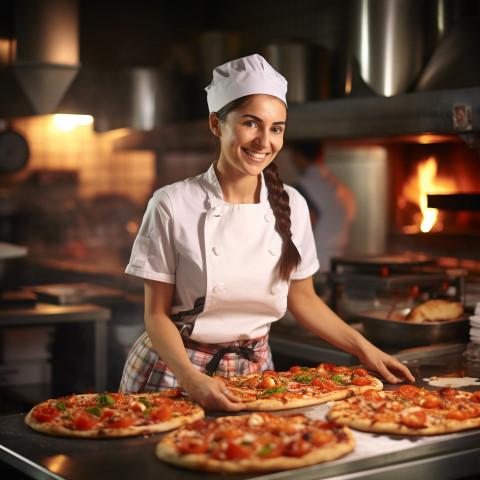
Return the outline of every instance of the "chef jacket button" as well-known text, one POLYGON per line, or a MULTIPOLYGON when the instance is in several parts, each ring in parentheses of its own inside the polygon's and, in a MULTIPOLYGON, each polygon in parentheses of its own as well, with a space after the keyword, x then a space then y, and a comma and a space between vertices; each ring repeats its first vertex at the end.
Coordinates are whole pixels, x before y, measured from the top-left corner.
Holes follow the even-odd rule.
POLYGON ((214 246, 212 250, 213 250, 213 253, 217 256, 219 256, 223 254, 223 250, 222 248, 218 246, 214 246))
POLYGON ((224 290, 224 284, 222 283, 220 283, 218 284, 213 287, 213 291, 216 293, 220 292, 224 290))
POLYGON ((277 295, 279 294, 281 290, 280 287, 276 286, 274 286, 273 288, 272 286, 271 293, 273 295, 277 295))
POLYGON ((213 216, 216 217, 220 217, 221 215, 221 208, 217 207, 215 207, 213 211, 213 216))
POLYGON ((273 247, 269 248, 269 250, 270 254, 274 256, 278 256, 280 253, 280 249, 276 247, 273 247))
POLYGON ((273 223, 275 220, 275 216, 271 213, 266 213, 264 219, 265 217, 265 221, 269 223, 273 223))

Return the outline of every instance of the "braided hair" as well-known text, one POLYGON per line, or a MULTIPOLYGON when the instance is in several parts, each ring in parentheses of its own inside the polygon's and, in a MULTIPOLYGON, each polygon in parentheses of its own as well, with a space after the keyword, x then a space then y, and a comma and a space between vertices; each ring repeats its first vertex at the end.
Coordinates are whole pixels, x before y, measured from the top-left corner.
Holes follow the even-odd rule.
MULTIPOLYGON (((282 251, 280 259, 280 266, 279 275, 282 280, 288 281, 291 273, 301 261, 301 257, 299 252, 292 239, 289 198, 288 194, 284 189, 284 184, 278 173, 278 166, 272 161, 263 171, 268 193, 268 199, 275 217, 275 228, 280 235, 283 241, 282 251)), ((249 96, 244 96, 233 101, 221 108, 216 114, 220 123, 225 122, 227 115, 232 111, 239 107, 249 96)))

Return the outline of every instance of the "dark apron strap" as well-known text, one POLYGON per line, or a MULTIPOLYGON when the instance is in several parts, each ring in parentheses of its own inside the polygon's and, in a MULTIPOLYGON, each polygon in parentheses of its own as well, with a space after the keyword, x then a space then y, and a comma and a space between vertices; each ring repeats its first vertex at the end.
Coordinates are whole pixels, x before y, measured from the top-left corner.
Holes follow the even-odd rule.
POLYGON ((232 347, 226 347, 222 348, 216 352, 206 365, 206 372, 209 376, 213 376, 218 367, 220 362, 226 354, 235 353, 242 356, 249 361, 254 363, 258 363, 260 359, 255 353, 252 347, 247 347, 236 346, 232 347))
POLYGON ((253 342, 247 346, 238 346, 222 347, 221 345, 201 343, 185 337, 183 339, 185 347, 194 350, 211 355, 212 357, 205 366, 207 375, 213 376, 218 367, 219 364, 225 355, 230 353, 234 353, 254 363, 258 363, 262 358, 255 353, 254 347, 258 344, 259 340, 253 342))

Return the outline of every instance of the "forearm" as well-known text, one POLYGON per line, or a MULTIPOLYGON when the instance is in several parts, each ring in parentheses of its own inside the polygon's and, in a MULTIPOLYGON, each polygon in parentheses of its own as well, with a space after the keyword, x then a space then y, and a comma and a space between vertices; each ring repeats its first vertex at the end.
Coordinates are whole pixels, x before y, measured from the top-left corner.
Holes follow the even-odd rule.
POLYGON ((358 332, 336 315, 317 295, 294 302, 289 302, 289 309, 296 319, 306 328, 333 345, 362 359, 364 350, 370 343, 358 332))
POLYGON ((162 314, 146 314, 145 319, 146 328, 154 348, 161 358, 172 372, 180 385, 183 386, 186 377, 193 375, 198 371, 192 364, 187 354, 179 331, 170 318, 162 314))

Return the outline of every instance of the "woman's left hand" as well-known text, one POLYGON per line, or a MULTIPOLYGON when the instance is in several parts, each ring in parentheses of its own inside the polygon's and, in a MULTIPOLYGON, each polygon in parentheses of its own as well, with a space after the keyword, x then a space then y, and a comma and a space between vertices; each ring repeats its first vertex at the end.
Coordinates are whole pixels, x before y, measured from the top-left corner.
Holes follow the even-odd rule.
POLYGON ((362 362, 382 375, 387 382, 394 384, 406 381, 415 382, 415 378, 407 367, 394 357, 371 345, 360 358, 362 362))

